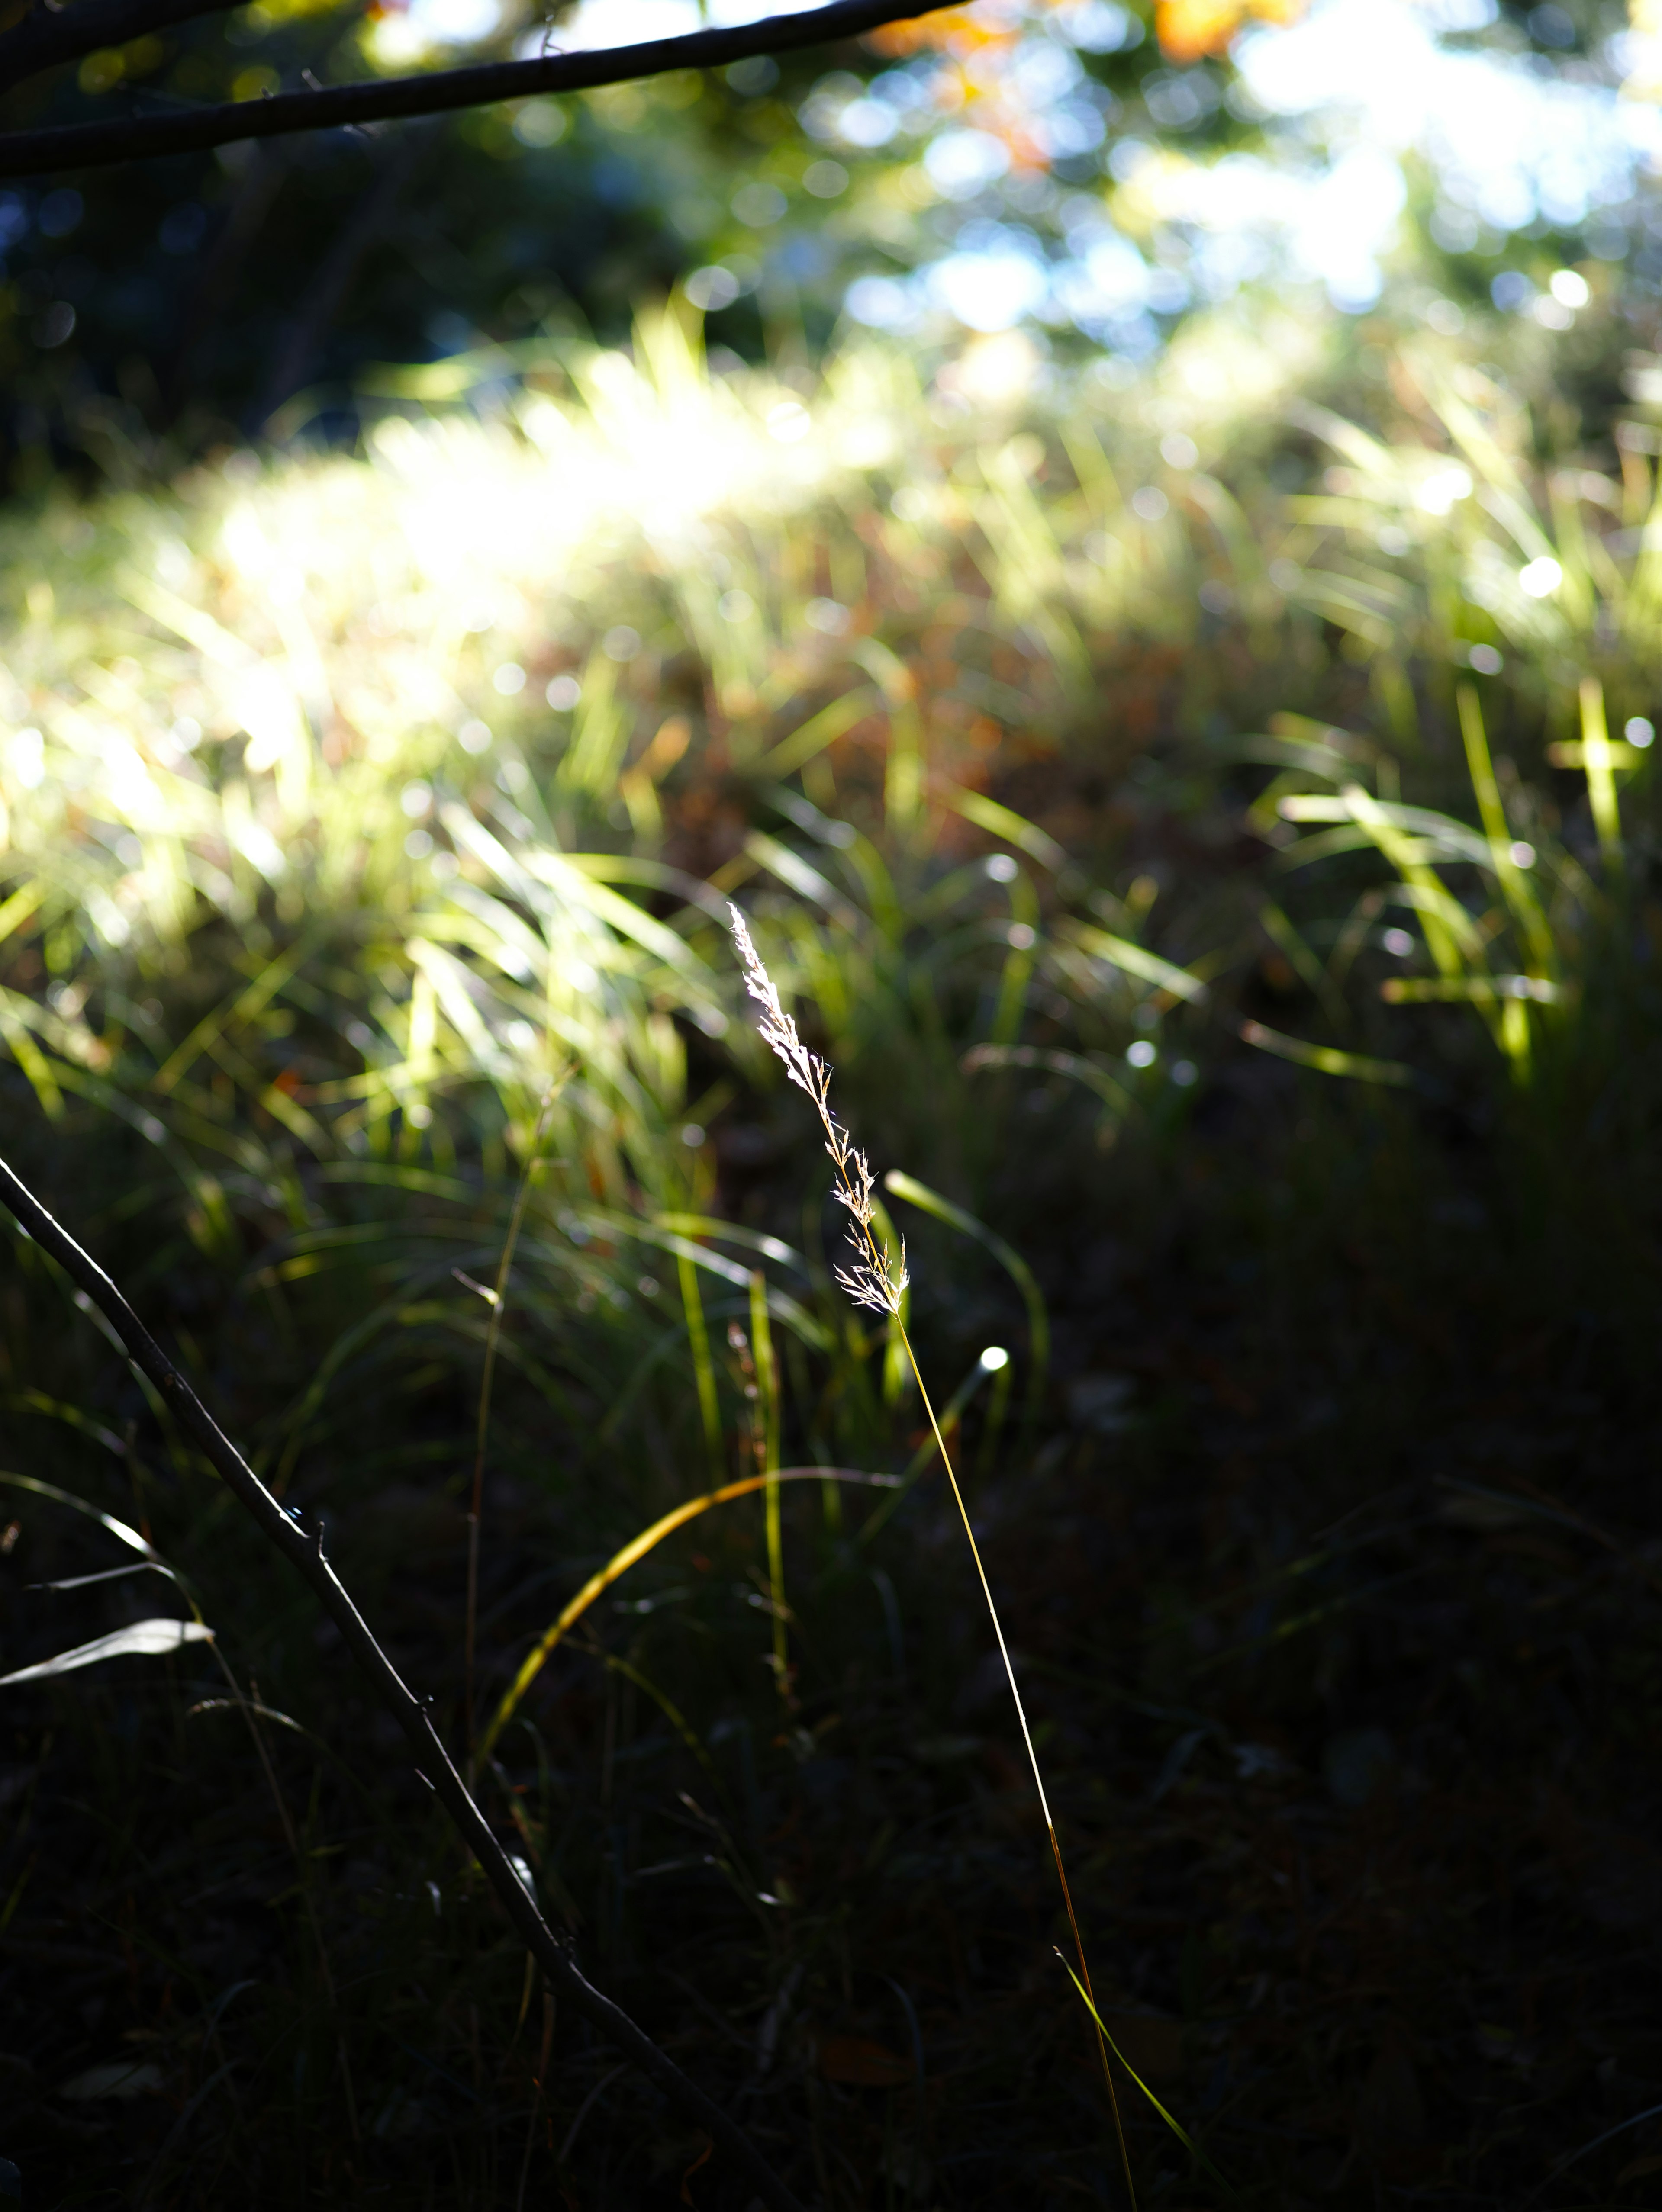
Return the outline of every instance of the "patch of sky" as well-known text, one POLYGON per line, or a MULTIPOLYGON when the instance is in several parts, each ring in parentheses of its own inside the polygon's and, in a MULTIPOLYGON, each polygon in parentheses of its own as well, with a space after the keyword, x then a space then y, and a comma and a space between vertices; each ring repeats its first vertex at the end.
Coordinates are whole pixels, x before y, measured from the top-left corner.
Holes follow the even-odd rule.
MULTIPOLYGON (((1451 48, 1442 40, 1493 22, 1496 10, 1487 0, 1318 0, 1306 17, 1292 27, 1254 29, 1239 41, 1235 54, 1245 85, 1268 114, 1320 120, 1320 133, 1331 143, 1370 148, 1393 159, 1417 150, 1432 164, 1446 194, 1499 230, 1522 228, 1539 212, 1555 223, 1580 223, 1592 209, 1625 199, 1641 170, 1662 165, 1662 114, 1646 102, 1622 100, 1615 84, 1540 74, 1525 58, 1451 48)), ((1362 223, 1387 221, 1376 191, 1368 185, 1357 215, 1362 223)), ((1376 254, 1386 241, 1382 228, 1371 243, 1376 254)))
POLYGON ((921 273, 925 298, 970 328, 986 332, 1006 330, 1040 313, 1049 301, 1052 282, 1043 245, 1034 234, 1018 227, 988 221, 966 223, 959 232, 954 251, 921 273))
MULTIPOLYGON (((797 14, 823 0, 708 0, 707 6, 699 0, 580 0, 580 4, 558 27, 554 40, 563 51, 589 51, 688 33, 702 28, 738 26, 770 15, 797 14)), ((540 51, 546 32, 539 26, 521 42, 521 52, 533 54, 540 51)), ((427 0, 427 4, 479 4, 479 0, 427 0)))

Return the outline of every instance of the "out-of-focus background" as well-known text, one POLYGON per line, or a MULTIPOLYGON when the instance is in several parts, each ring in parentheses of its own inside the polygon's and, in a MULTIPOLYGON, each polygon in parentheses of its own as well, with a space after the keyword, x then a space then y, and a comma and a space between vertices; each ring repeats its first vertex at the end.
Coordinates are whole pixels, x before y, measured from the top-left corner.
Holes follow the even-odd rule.
MULTIPOLYGON (((980 0, 846 47, 392 129, 288 139, 0 191, 0 1114, 5 1152, 114 1272, 344 1576, 476 1772, 485 1807, 584 1959, 826 2212, 1126 2201, 1087 2021, 1052 1949, 1067 1927, 990 1632, 897 1329, 848 1304, 819 1136, 754 1035, 726 915, 735 898, 880 1177, 881 1235, 909 1249, 908 1324, 960 1470, 1026 1698, 1105 2014, 1141 2084, 1117 2076, 1130 2166, 1148 2205, 1642 2205, 1662 2172, 1659 1802, 1657 721, 1662 720, 1662 14, 1650 2, 980 0), (840 1471, 706 1510, 647 1553, 514 1682, 575 1591, 648 1524, 726 1480, 802 1466, 840 1471)), ((701 2138, 543 1996, 332 1641, 37 1250, 13 1232, 0 1255, 0 2141, 33 2205, 745 2205, 701 2138)), ((15 127, 737 21, 683 0, 589 0, 551 20, 490 0, 336 10, 254 0, 9 94, 15 127)))
MULTIPOLYGON (((1653 253, 1648 184, 1658 149, 1656 30, 1615 4, 1499 9, 1487 0, 1359 0, 1316 7, 1166 0, 1154 15, 1105 0, 960 9, 895 27, 845 52, 798 55, 370 132, 329 132, 13 187, 0 196, 7 291, 4 431, 10 472, 27 486, 64 465, 163 465, 269 425, 271 435, 350 436, 384 368, 502 349, 502 373, 521 373, 539 345, 625 340, 638 307, 673 289, 705 313, 718 359, 813 361, 855 332, 880 331, 933 363, 972 333, 1025 330, 1047 362, 1144 364, 1188 322, 1281 304, 1335 345, 1372 309, 1454 328, 1452 312, 1577 318, 1586 301, 1549 289, 1561 265, 1641 316, 1653 253)), ((619 44, 753 15, 740 0, 712 12, 688 0, 586 0, 549 20, 519 0, 417 0, 365 9, 254 3, 84 59, 9 96, 12 125, 143 112, 472 60, 619 44)))

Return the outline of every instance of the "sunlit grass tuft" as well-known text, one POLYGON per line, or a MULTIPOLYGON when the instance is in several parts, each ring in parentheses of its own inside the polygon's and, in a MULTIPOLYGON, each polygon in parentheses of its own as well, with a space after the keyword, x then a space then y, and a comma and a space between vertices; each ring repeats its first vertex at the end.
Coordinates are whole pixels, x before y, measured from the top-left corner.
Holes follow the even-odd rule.
MULTIPOLYGON (((570 1671, 600 1684, 609 1820, 618 1698, 647 1698, 703 1775, 721 1771, 715 1713, 790 1760, 814 1755, 803 1708, 836 1680, 826 1649, 879 1599, 901 1690, 904 1620, 888 1568, 930 1517, 928 1469, 1005 1496, 1061 1424, 1047 1272, 1117 1142, 1197 1160, 1196 1109, 1234 1110, 1243 1041, 1278 1112, 1318 1076, 1422 1100, 1490 1100, 1555 1143, 1614 1067, 1648 903, 1655 474, 1642 437, 1539 465, 1536 422, 1484 370, 1408 349, 1389 421, 1306 416, 1327 477, 1288 496, 1260 473, 1263 428, 1177 365, 1129 392, 1036 376, 1013 398, 867 344, 807 375, 710 374, 686 325, 659 318, 626 353, 571 350, 453 404, 410 376, 359 453, 235 459, 175 488, 10 524, 11 629, 0 686, 0 1035, 44 1126, 125 1125, 146 1169, 124 1206, 180 1233, 268 1329, 253 1443, 291 1497, 407 1477, 439 1501, 489 1500, 472 1550, 458 1511, 447 1537, 463 1734, 478 1698, 481 1774, 534 1747, 570 1671), (734 892, 799 1076, 831 1062, 872 1154, 915 1167, 878 1179, 833 1125, 831 1168, 805 1154, 734 972, 726 901, 734 892), (628 1599, 693 1533, 740 1596, 717 1638, 714 1569, 628 1599), (660 1606, 699 1652, 668 1685, 629 1628, 660 1606), (851 1311, 822 1243, 827 1179, 860 1231, 851 1311), (560 1558, 521 1583, 512 1553, 527 1494, 559 1529, 560 1558), (919 1363, 958 1386, 934 1419, 919 1363)), ((745 1851, 720 1848, 765 1930, 760 1816, 745 1851)))

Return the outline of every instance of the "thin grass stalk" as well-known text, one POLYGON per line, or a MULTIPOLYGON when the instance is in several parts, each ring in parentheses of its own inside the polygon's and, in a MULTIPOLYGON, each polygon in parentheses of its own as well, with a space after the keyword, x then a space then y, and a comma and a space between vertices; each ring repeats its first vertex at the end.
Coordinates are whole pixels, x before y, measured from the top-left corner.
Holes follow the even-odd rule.
POLYGON ((759 1460, 758 1471, 769 1477, 764 1492, 765 1529, 772 1624, 772 1662, 779 1695, 785 1699, 788 1691, 788 1654, 780 1488, 776 1477, 779 1463, 781 1422, 781 1394, 778 1360, 771 1334, 764 1275, 758 1269, 750 1277, 750 1320, 758 1393, 758 1426, 754 1440, 759 1460))
MULTIPOLYGON (((355 2151, 362 2149, 356 2099, 338 1995, 317 1904, 312 1871, 259 1723, 257 1681, 253 1702, 245 1694, 216 1638, 210 1638, 210 1649, 231 1691, 233 1703, 247 1725, 296 1871, 298 1887, 317 1954, 319 1966, 334 2027, 350 2128, 355 2151)), ((199 1620, 199 1612, 187 1593, 187 1601, 199 1620)))
POLYGON ((1589 799, 1608 882, 1613 888, 1620 884, 1624 870, 1619 805, 1616 788, 1603 689, 1596 677, 1583 677, 1580 687, 1580 712, 1582 737, 1581 756, 1589 799))
POLYGON ((321 1529, 306 1532, 266 1487, 137 1317, 118 1287, 0 1158, 0 1202, 99 1312, 186 1437, 201 1451, 228 1490, 312 1590, 405 1735, 423 1778, 448 1817, 461 1844, 476 1859, 511 1924, 549 1982, 696 2124, 711 2133, 774 2212, 803 2212, 799 2201, 728 2113, 703 2094, 659 2046, 581 1973, 569 1946, 557 1938, 464 1782, 435 1728, 428 1704, 413 1695, 346 1591, 324 1552, 321 1529))
MULTIPOLYGON (((1087 1961, 1058 1836, 1001 1624, 952 1461, 903 1318, 908 1279, 903 1241, 898 1261, 892 1258, 869 1163, 837 1119, 829 1103, 830 1064, 807 1051, 753 944, 742 911, 730 903, 734 930, 749 994, 764 1008, 759 1034, 786 1069, 788 1079, 813 1099, 836 1175, 833 1194, 851 1216, 852 1265, 833 1268, 837 1279, 857 1305, 886 1316, 916 1382, 957 1504, 1008 1682, 1039 1798, 1080 1966, 1080 1978, 1088 1994, 1092 1987, 1087 1961)), ((1100 2021, 1097 2021, 1097 2046, 1133 2212, 1135 2197, 1120 2112, 1100 2021)))
POLYGON ((685 1253, 677 1251, 678 1277, 694 1372, 706 1450, 710 1470, 718 1480, 722 1472, 720 1414, 716 1381, 695 1262, 685 1253))
POLYGON ((484 1497, 484 1464, 495 1366, 512 1262, 526 1212, 532 1181, 554 1103, 556 1087, 551 1085, 545 1094, 519 1182, 493 1288, 489 1299, 490 1310, 476 1426, 476 1446, 468 1518, 464 1655, 463 1717, 466 1771, 471 1786, 474 1775, 473 1755, 474 1716, 473 1681, 475 1663, 480 1535, 484 1497))
POLYGON ((536 2123, 540 2114, 551 2056, 556 2008, 552 1995, 545 1991, 541 2041, 533 2081, 533 2094, 516 2193, 515 2212, 524 2212, 525 2198, 535 2138, 536 2123))
POLYGON ((477 1756, 486 1760, 535 1678, 566 1635, 604 1591, 668 1535, 711 1509, 786 1483, 807 1480, 886 1489, 894 1489, 901 1478, 822 1466, 783 1468, 742 1478, 676 1506, 625 1544, 586 1582, 526 1656, 486 1729, 477 1756))
POLYGON ((902 1328, 901 1335, 959 1512, 1003 1664, 1038 1796, 1079 1964, 1080 1978, 1091 2002, 1097 2033, 1097 2045, 1132 2211, 1135 2212, 1136 2201, 1121 2117, 1100 2021, 1097 2018, 1090 1972, 1056 1829, 1008 1645, 959 1481, 909 1336, 902 1328))

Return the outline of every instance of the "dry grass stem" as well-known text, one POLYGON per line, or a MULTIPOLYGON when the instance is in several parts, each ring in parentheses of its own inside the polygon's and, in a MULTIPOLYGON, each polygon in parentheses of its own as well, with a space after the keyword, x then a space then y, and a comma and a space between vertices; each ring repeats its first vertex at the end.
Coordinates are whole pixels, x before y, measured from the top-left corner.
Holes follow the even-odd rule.
POLYGON ((1057 1832, 1010 1653, 955 1469, 901 1313, 908 1279, 904 1251, 896 1266, 874 1231, 874 1179, 868 1160, 832 1113, 829 1095, 832 1067, 806 1048, 758 953, 740 908, 728 902, 748 993, 764 1009, 758 1028, 763 1039, 782 1063, 790 1080, 811 1097, 825 1133, 825 1147, 838 1176, 834 1194, 852 1216, 853 1263, 834 1272, 855 1304, 893 1317, 956 1504, 1002 1662, 1044 1816, 1079 1965, 1079 1977, 1091 2004, 1098 2048, 1130 2203, 1135 2212, 1135 2197, 1118 2106, 1100 2022, 1097 2021, 1090 1972, 1057 1832))

